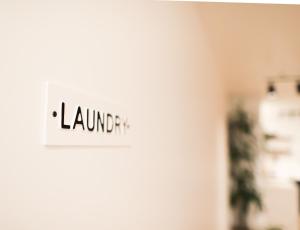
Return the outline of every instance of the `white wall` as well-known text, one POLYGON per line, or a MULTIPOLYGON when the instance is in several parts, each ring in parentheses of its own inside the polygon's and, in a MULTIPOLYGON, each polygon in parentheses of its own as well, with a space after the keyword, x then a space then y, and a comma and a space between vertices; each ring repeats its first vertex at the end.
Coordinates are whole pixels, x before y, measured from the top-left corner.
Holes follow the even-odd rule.
POLYGON ((220 207, 226 209, 225 205, 216 201, 224 202, 226 196, 224 186, 217 183, 219 178, 225 179, 224 171, 218 171, 218 167, 224 169, 224 148, 222 86, 214 57, 204 30, 198 8, 195 4, 165 3, 144 4, 135 2, 66 1, 7 1, 2 0, 0 4, 0 74, 1 78, 0 91, 1 116, 0 153, 0 230, 67 230, 97 229, 108 230, 172 230, 217 229, 217 225, 225 227, 221 221, 226 221, 220 207), (131 148, 65 147, 57 148, 47 148, 41 145, 43 106, 42 83, 47 80, 64 85, 94 92, 124 106, 130 111, 134 134, 131 148))

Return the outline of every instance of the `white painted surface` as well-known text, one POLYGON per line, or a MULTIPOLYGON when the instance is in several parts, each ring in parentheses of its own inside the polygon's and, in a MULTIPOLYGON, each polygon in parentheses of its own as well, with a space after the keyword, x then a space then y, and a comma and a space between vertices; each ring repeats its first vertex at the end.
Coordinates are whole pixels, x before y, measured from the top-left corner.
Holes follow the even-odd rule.
POLYGON ((299 228, 298 205, 299 207, 298 189, 295 183, 289 182, 266 182, 265 180, 264 186, 261 188, 263 193, 264 203, 264 209, 263 218, 265 222, 266 226, 278 226, 285 230, 298 230, 299 228))
POLYGON ((219 129, 224 123, 222 88, 217 65, 197 7, 193 4, 160 3, 85 1, 34 1, 0 1, 0 74, 1 78, 0 91, 1 117, 0 152, 0 229, 7 230, 100 230, 174 230, 217 229, 218 213, 217 197, 226 196, 223 185, 217 188, 218 164, 224 153, 222 146, 217 147, 217 135, 223 140, 224 130, 219 129), (42 83, 47 80, 101 94, 106 98, 125 106, 133 116, 135 133, 132 137, 132 149, 89 147, 46 147, 41 145, 44 111, 42 83))
POLYGON ((300 125, 300 98, 295 89, 295 85, 293 82, 284 83, 284 87, 282 87, 283 83, 276 83, 277 93, 272 97, 266 97, 260 104, 260 124, 263 132, 277 136, 277 138, 270 140, 266 143, 266 147, 276 155, 276 157, 271 157, 269 154, 263 157, 263 164, 267 166, 268 165, 272 175, 281 178, 293 179, 298 181, 300 178, 300 137, 299 133, 300 125))
POLYGON ((261 102, 260 107, 260 121, 262 128, 265 133, 278 135, 280 137, 286 137, 291 141, 295 139, 300 128, 300 97, 289 98, 287 99, 278 97, 280 98, 267 98, 261 102))

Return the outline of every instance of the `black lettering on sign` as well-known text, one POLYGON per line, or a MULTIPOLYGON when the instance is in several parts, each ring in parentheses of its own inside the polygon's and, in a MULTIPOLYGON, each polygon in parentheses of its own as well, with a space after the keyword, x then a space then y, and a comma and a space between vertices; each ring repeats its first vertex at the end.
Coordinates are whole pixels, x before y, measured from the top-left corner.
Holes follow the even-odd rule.
POLYGON ((78 106, 75 119, 73 127, 74 130, 76 127, 76 125, 82 125, 83 130, 85 129, 84 126, 83 118, 82 115, 81 108, 82 107, 78 106))
POLYGON ((99 123, 100 123, 102 131, 103 133, 104 131, 104 123, 105 125, 104 120, 105 115, 106 114, 102 113, 102 117, 101 118, 101 114, 98 110, 97 115, 97 132, 99 132, 99 123))
POLYGON ((114 125, 113 122, 113 116, 109 113, 107 113, 106 118, 106 122, 107 126, 106 127, 106 131, 107 133, 111 133, 113 130, 114 125), (108 125, 111 124, 110 126, 108 125))
POLYGON ((119 133, 121 133, 120 124, 120 118, 117 114, 115 117, 115 132, 117 132, 117 129, 119 133))
POLYGON ((61 107, 61 128, 64 129, 70 129, 70 125, 66 125, 65 122, 65 104, 66 103, 62 102, 61 107))
POLYGON ((89 126, 89 109, 87 109, 87 127, 89 131, 93 131, 95 127, 95 110, 93 110, 93 120, 92 127, 89 126))
MULTIPOLYGON (((129 128, 128 120, 118 114, 106 113, 98 111, 94 109, 85 109, 86 113, 82 113, 81 106, 77 106, 76 110, 75 117, 71 124, 67 124, 65 118, 69 116, 66 116, 66 106, 65 102, 61 102, 61 108, 60 113, 61 117, 60 122, 60 127, 63 129, 71 129, 71 125, 73 130, 77 128, 78 125, 81 126, 82 130, 85 130, 85 126, 89 132, 96 132, 107 133, 126 134, 126 132, 129 128)), ((59 113, 53 111, 51 115, 55 118, 59 113)))

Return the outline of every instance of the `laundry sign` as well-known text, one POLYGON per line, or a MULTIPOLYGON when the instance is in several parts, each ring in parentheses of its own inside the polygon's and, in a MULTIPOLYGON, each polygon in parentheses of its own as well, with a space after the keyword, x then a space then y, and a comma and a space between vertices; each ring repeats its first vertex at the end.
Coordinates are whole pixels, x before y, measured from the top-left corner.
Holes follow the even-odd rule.
POLYGON ((128 116, 122 107, 109 103, 101 99, 101 97, 97 95, 91 95, 77 90, 64 87, 54 84, 46 83, 46 101, 45 124, 45 145, 70 146, 129 146, 130 125, 128 116))

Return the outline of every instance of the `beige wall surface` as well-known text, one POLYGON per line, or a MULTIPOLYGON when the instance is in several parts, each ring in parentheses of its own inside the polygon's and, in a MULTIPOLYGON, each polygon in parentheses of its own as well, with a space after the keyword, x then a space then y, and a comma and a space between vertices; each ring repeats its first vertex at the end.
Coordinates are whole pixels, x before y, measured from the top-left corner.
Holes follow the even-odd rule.
POLYGON ((226 215, 219 208, 226 208, 217 201, 224 202, 224 187, 217 182, 225 178, 224 153, 224 125, 222 87, 217 64, 203 25, 198 4, 160 3, 85 1, 45 1, 0 1, 0 72, 1 80, 0 89, 1 121, 0 146, 0 230, 7 230, 94 230, 175 230, 218 229, 217 224, 223 227, 221 218, 226 215), (95 93, 123 106, 129 111, 134 135, 131 148, 65 147, 46 147, 41 144, 43 111, 44 106, 42 84, 46 81, 55 82, 65 86, 77 88, 95 93))
POLYGON ((247 98, 261 97, 265 96, 267 79, 271 76, 288 75, 300 75, 300 67, 299 63, 300 59, 300 29, 299 25, 300 17, 300 5, 281 5, 259 4, 202 4, 201 11, 205 25, 206 23, 210 36, 210 40, 219 58, 219 63, 222 67, 222 71, 226 84, 228 94, 236 96, 243 96, 247 98))

